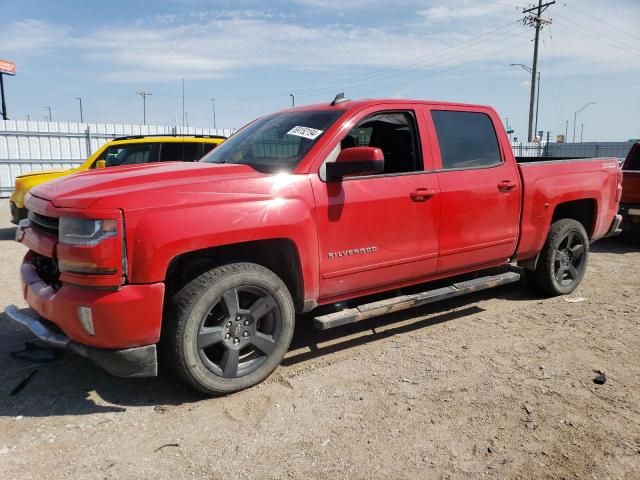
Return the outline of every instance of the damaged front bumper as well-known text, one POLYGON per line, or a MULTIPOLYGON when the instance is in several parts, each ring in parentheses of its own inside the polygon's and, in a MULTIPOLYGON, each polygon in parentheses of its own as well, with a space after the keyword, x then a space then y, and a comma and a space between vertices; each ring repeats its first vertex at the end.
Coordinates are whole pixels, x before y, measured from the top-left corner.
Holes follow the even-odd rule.
POLYGON ((4 311, 7 317, 33 333, 40 340, 54 347, 69 350, 92 360, 99 366, 113 375, 121 377, 146 377, 157 376, 157 353, 155 344, 125 349, 106 349, 88 346, 72 340, 50 323, 40 317, 30 309, 19 310, 15 305, 8 305, 4 311))

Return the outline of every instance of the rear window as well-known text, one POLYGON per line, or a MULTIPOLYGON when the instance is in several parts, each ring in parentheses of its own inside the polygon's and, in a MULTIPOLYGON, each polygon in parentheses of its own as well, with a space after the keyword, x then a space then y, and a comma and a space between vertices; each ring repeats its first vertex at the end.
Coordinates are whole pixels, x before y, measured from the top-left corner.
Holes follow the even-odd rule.
POLYGON ((502 162, 497 137, 491 119, 486 114, 475 112, 449 111, 432 111, 432 116, 435 127, 442 158, 442 166, 444 170, 488 167, 498 165, 502 162))

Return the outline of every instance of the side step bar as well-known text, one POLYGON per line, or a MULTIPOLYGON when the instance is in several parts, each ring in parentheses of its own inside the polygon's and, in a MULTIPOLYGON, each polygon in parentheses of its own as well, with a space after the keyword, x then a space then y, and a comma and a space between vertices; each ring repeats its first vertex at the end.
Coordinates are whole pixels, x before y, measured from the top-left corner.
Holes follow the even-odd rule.
POLYGON ((383 300, 361 305, 355 308, 345 309, 340 311, 319 316, 314 318, 314 326, 320 330, 324 330, 360 321, 374 317, 443 300, 519 281, 520 273, 511 271, 500 274, 482 277, 453 284, 449 286, 410 295, 403 295, 383 300))

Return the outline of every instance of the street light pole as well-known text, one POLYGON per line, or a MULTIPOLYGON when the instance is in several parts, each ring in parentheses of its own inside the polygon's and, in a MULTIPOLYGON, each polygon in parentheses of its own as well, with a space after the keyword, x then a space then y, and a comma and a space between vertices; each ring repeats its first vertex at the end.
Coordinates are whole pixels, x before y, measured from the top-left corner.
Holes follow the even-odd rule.
POLYGON ((139 94, 143 99, 143 125, 146 125, 146 97, 151 95, 153 94, 149 93, 142 91, 144 92, 137 92, 138 96, 139 94))
POLYGON ((589 106, 595 104, 595 102, 589 102, 574 112, 574 116, 573 135, 572 142, 575 143, 576 135, 576 128, 577 116, 585 109, 589 106))
MULTIPOLYGON (((535 131, 531 134, 532 127, 531 123, 533 120, 533 109, 530 113, 529 136, 529 141, 533 140, 533 137, 537 136, 538 126, 538 120, 540 92, 540 78, 541 72, 536 72, 537 82, 537 92, 535 102, 535 131)), ((520 63, 514 63, 509 66, 519 66, 530 74, 534 73, 532 68, 520 63)), ((533 96, 531 102, 531 108, 533 108, 533 96)))
POLYGON ((80 115, 80 123, 83 123, 83 115, 82 98, 80 97, 74 97, 79 101, 80 115))
POLYGON ((289 95, 290 95, 292 102, 292 108, 296 107, 295 106, 295 98, 294 94, 290 93, 289 95))
POLYGON ((46 106, 46 107, 43 108, 46 109, 47 109, 49 114, 49 120, 47 121, 52 122, 52 111, 50 106, 46 106))
POLYGON ((212 107, 213 119, 213 128, 216 129, 217 129, 216 122, 215 101, 215 99, 213 98, 211 98, 212 107))

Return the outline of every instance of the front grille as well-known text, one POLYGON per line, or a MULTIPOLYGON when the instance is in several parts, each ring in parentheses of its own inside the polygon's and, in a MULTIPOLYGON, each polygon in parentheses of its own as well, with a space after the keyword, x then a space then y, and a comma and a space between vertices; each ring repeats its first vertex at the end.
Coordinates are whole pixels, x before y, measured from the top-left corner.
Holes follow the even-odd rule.
POLYGON ((60 276, 57 259, 53 259, 39 254, 34 254, 33 260, 32 262, 39 277, 48 285, 57 290, 61 287, 60 276))
POLYGON ((36 229, 56 236, 58 235, 59 223, 59 218, 45 216, 32 211, 28 211, 28 217, 31 221, 31 225, 36 229))

